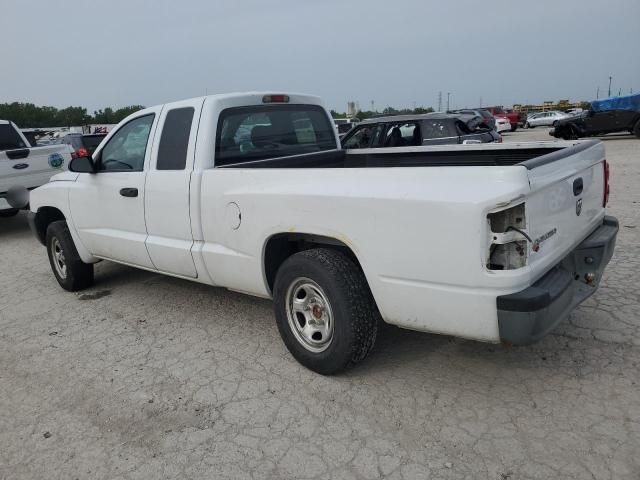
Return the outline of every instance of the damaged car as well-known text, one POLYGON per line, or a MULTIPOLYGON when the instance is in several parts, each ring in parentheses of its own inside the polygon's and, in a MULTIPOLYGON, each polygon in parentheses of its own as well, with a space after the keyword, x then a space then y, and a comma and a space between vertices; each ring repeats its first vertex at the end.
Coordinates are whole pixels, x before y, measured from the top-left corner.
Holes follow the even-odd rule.
POLYGON ((567 140, 576 139, 582 137, 597 136, 620 132, 630 132, 640 139, 640 94, 616 97, 593 101, 590 108, 573 116, 557 121, 554 129, 550 131, 550 135, 567 140))

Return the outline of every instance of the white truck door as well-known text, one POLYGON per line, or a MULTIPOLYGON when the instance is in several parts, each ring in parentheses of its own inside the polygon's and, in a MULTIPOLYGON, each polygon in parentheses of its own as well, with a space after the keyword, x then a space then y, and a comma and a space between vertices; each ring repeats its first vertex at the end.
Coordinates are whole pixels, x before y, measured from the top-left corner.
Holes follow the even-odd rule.
POLYGON ((190 181, 193 168, 200 113, 204 99, 198 99, 174 103, 166 106, 161 115, 152 150, 151 167, 147 175, 145 192, 145 215, 148 235, 146 241, 147 249, 153 263, 159 271, 187 277, 196 278, 197 274, 191 251, 193 244, 190 216, 190 181))
POLYGON ((147 234, 144 215, 145 176, 150 162, 150 146, 162 107, 155 109, 133 118, 117 129, 94 155, 97 173, 80 173, 76 182, 70 190, 69 199, 72 218, 82 243, 95 256, 150 269, 155 269, 144 244, 147 234))

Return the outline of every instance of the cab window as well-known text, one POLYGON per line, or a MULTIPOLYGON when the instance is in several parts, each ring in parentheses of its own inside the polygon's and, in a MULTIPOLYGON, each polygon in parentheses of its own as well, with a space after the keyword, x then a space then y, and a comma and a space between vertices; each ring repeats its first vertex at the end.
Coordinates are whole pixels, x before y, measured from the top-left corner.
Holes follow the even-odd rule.
POLYGON ((422 139, 427 138, 423 133, 418 123, 414 122, 408 122, 406 123, 402 123, 392 124, 388 126, 385 136, 384 145, 386 147, 413 146, 418 146, 422 145, 422 139))
POLYGON ((267 105, 263 106, 238 107, 222 110, 218 123, 216 141, 215 166, 234 165, 249 162, 336 149, 334 126, 323 109, 315 105, 267 105))
POLYGON ((190 135, 194 113, 194 107, 174 108, 167 113, 158 149, 157 164, 156 166, 157 170, 184 170, 186 165, 187 154, 190 135))
POLYGON ((101 151, 98 166, 98 170, 105 171, 142 171, 144 168, 144 162, 146 150, 150 132, 154 119, 154 115, 152 114, 133 119, 118 130, 101 151))
POLYGON ((370 148, 371 144, 374 134, 374 125, 369 125, 357 127, 353 132, 343 143, 343 149, 355 149, 370 148))
POLYGON ((443 119, 435 119, 433 120, 427 120, 423 121, 423 137, 426 139, 436 139, 457 136, 457 132, 453 132, 450 128, 450 124, 447 120, 443 119))

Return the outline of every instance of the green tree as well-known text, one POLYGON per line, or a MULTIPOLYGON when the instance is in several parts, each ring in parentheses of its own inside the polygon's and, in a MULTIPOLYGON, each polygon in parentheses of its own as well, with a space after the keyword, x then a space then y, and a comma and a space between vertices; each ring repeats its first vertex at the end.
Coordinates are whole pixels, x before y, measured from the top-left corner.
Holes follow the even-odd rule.
POLYGON ((86 108, 80 107, 67 107, 67 108, 57 111, 55 118, 56 126, 79 126, 89 124, 92 118, 87 113, 86 108))
POLYGON ((130 105, 132 106, 127 106, 119 109, 114 112, 114 116, 115 122, 112 123, 118 123, 129 115, 147 107, 139 105, 130 105))

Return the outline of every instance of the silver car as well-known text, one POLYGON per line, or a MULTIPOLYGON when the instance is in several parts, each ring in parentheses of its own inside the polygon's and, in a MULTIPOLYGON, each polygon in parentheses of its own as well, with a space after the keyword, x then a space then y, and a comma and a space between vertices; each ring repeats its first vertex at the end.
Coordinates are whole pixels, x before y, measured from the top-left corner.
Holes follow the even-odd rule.
POLYGON ((550 111, 546 112, 541 112, 532 114, 527 117, 527 120, 524 126, 526 128, 533 128, 537 126, 554 126, 557 121, 568 117, 569 115, 559 111, 550 111))

